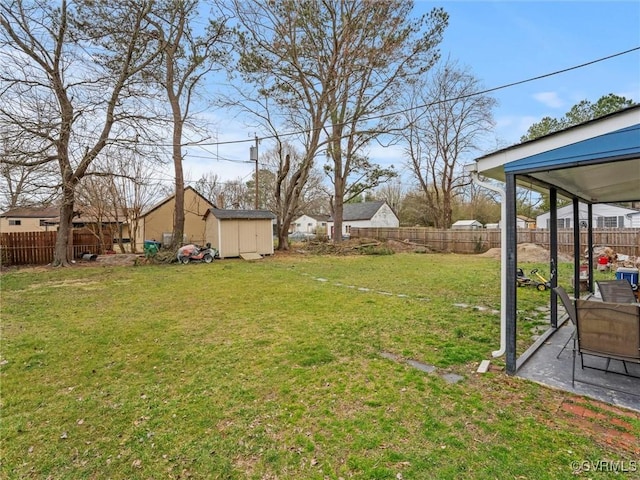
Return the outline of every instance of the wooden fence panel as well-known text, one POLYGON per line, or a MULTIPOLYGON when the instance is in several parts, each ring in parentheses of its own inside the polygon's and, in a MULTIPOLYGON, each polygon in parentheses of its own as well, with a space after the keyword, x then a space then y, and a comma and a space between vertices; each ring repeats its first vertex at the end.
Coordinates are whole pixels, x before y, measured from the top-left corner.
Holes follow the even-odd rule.
MULTIPOLYGON (((405 240, 427 246, 433 250, 467 254, 482 253, 492 248, 499 248, 501 244, 501 231, 496 229, 458 230, 440 230, 423 227, 377 228, 359 228, 351 227, 351 237, 372 238, 382 240, 392 239, 401 241, 405 240)), ((607 246, 612 248, 618 253, 634 256, 640 256, 640 229, 593 229, 593 246, 607 246)), ((538 244, 548 249, 550 241, 550 231, 541 229, 519 229, 517 233, 517 242, 538 244)), ((573 229, 563 229, 558 231, 558 251, 573 256, 573 229)), ((580 242, 582 250, 586 249, 587 241, 587 231, 580 231, 580 242)))
POLYGON ((2 233, 0 242, 2 264, 5 265, 45 264, 50 263, 53 259, 54 248, 56 239, 56 232, 16 232, 14 233, 2 233))
MULTIPOLYGON (((53 262, 57 231, 47 232, 13 232, 0 234, 0 261, 4 266, 15 265, 45 265, 53 262)), ((106 248, 110 248, 112 244, 112 236, 106 233, 103 236, 103 243, 92 233, 84 231, 74 231, 71 248, 72 258, 80 258, 83 253, 104 254, 106 248)))

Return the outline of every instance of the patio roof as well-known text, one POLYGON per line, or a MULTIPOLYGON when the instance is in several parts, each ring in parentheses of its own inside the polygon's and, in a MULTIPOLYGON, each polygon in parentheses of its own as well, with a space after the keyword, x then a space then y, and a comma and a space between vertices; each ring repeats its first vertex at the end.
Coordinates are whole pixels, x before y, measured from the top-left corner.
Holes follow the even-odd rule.
POLYGON ((476 159, 477 172, 483 176, 503 181, 508 173, 517 174, 517 185, 545 193, 551 185, 556 188, 559 195, 569 198, 577 198, 586 203, 610 203, 640 200, 640 104, 620 111, 534 140, 509 147, 476 159))
MULTIPOLYGON (((577 219, 579 202, 587 203, 590 210, 593 203, 610 203, 640 200, 640 105, 636 105, 606 116, 530 141, 509 147, 476 159, 476 163, 465 168, 470 172, 505 182, 503 199, 501 331, 501 348, 494 356, 506 353, 507 372, 513 374, 527 361, 524 357, 519 363, 516 358, 516 328, 517 308, 516 279, 517 259, 516 186, 550 194, 551 203, 550 244, 550 268, 552 288, 557 285, 556 267, 558 258, 557 251, 558 236, 557 225, 554 219, 557 214, 556 197, 563 196, 573 201, 574 219, 577 219)), ((580 244, 580 231, 577 220, 574 224, 574 278, 579 278, 583 248, 580 244)), ((549 335, 554 333, 558 325, 557 299, 552 289, 550 295, 551 318, 549 335)), ((587 228, 588 265, 593 265, 592 251, 592 217, 590 213, 587 228)), ((575 298, 580 296, 578 281, 574 282, 575 298)), ((588 289, 593 292, 593 275, 589 275, 588 289)), ((486 188, 494 187, 485 183, 486 188)))

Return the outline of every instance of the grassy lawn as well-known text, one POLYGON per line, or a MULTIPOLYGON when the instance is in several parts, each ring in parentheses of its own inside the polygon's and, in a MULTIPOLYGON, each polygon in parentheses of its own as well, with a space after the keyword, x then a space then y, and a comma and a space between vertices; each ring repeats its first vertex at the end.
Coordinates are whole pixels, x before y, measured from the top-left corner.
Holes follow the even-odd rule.
MULTIPOLYGON (((601 440, 594 429, 585 429, 559 406, 575 397, 494 371, 481 376, 474 371, 498 347, 499 261, 474 256, 398 254, 382 256, 277 256, 258 262, 224 260, 208 265, 152 265, 136 267, 83 267, 18 271, 2 275, 1 430, 1 478, 79 478, 364 479, 532 479, 607 478, 612 473, 574 471, 572 461, 638 461, 636 453, 601 440), (386 354, 438 367, 428 374, 386 354), (443 373, 461 374, 463 380, 453 384, 447 382, 443 373)), ((520 351, 531 344, 532 329, 538 324, 549 295, 530 288, 518 289, 520 351)), ((625 419, 640 437, 640 421, 625 419)), ((560 278, 569 278, 571 266, 564 266, 560 278)), ((615 412, 597 412, 609 422, 615 412)))

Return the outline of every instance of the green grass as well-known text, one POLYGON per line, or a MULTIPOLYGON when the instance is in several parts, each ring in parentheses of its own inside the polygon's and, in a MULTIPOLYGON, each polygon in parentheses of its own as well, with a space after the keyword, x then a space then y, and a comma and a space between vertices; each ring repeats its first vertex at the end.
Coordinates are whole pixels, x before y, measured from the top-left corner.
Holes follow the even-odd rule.
MULTIPOLYGON (((501 373, 475 374, 476 365, 498 347, 499 316, 490 310, 499 308, 499 262, 474 256, 401 254, 345 257, 303 256, 276 257, 253 263, 236 260, 217 261, 212 264, 127 267, 88 267, 15 272, 2 275, 1 478, 157 478, 412 479, 575 478, 570 462, 585 460, 632 460, 631 454, 600 442, 556 410, 566 395, 501 373), (434 365, 439 369, 431 375, 380 356, 384 352, 434 365), (465 380, 451 386, 441 377, 444 372, 460 373, 465 380)), ((519 350, 531 345, 531 327, 540 321, 538 307, 548 302, 548 295, 528 288, 518 290, 520 315, 525 319, 518 333, 519 350)), ((605 478, 605 473, 589 472, 589 478, 605 478)))

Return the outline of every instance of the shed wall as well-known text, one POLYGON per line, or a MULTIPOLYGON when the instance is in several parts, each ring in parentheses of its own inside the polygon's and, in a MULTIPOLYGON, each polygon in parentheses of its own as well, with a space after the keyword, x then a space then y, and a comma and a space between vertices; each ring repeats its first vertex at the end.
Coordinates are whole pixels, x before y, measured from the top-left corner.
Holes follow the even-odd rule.
POLYGON ((243 253, 257 253, 261 255, 272 255, 274 251, 273 243, 272 224, 271 219, 216 219, 213 215, 209 215, 207 219, 206 236, 206 241, 211 242, 212 246, 218 249, 220 258, 238 257, 243 253))

